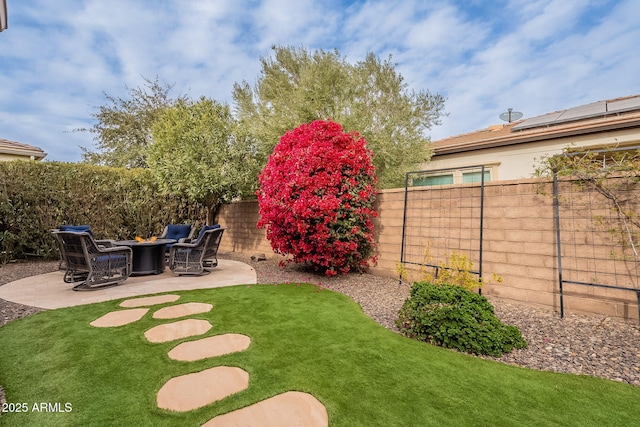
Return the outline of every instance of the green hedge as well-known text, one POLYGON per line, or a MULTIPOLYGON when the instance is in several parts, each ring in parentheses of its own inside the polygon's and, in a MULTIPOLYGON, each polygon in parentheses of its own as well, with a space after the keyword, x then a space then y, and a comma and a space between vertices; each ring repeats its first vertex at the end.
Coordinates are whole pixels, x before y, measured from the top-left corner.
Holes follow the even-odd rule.
POLYGON ((151 172, 145 169, 128 169, 96 166, 77 163, 16 161, 0 162, 0 262, 26 257, 30 255, 52 259, 58 256, 54 241, 49 230, 61 224, 89 224, 97 238, 120 239, 131 239, 137 235, 147 237, 160 234, 166 224, 188 222, 199 226, 206 220, 206 211, 201 204, 190 202, 185 198, 175 197, 162 194, 151 172))

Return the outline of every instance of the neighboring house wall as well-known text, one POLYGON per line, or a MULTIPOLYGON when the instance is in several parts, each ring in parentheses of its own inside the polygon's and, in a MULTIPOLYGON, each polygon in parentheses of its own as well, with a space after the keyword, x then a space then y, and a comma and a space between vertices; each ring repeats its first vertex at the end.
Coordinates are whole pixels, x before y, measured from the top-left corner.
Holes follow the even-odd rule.
MULTIPOLYGON (((473 132, 442 139, 434 142, 434 154, 430 162, 419 166, 418 169, 428 170, 484 165, 491 175, 489 181, 518 179, 532 176, 540 159, 544 156, 549 156, 561 153, 567 147, 579 148, 630 147, 640 145, 640 95, 626 97, 597 102, 507 124, 497 125, 473 132)), ((457 179, 454 183, 461 183, 461 173, 455 173, 457 179)), ((438 179, 424 180, 424 182, 438 183, 438 179)))
POLYGON ((4 153, 0 152, 0 161, 22 160, 35 160, 35 157, 33 158, 30 156, 21 155, 4 153))
POLYGON ((640 128, 636 128, 583 135, 568 136, 550 140, 529 142, 515 145, 509 145, 441 155, 435 154, 429 163, 420 165, 419 170, 434 170, 446 168, 456 168, 479 165, 483 165, 492 171, 491 181, 502 180, 511 180, 532 177, 540 159, 544 156, 550 156, 561 153, 566 147, 583 148, 609 146, 627 146, 640 145, 640 128))
POLYGON ((47 154, 41 149, 37 147, 21 143, 0 138, 0 161, 23 160, 32 160, 41 161, 47 154))
MULTIPOLYGON (((554 221, 551 182, 527 179, 488 183, 485 189, 484 254, 483 270, 487 279, 494 273, 502 277, 502 284, 486 284, 482 291, 484 295, 545 307, 559 311, 559 293, 554 221)), ((376 208, 380 216, 375 219, 378 263, 370 272, 385 277, 397 277, 396 264, 400 260, 404 206, 404 188, 380 191, 376 208)), ((219 222, 228 228, 221 243, 220 251, 240 252, 245 254, 264 253, 270 258, 281 257, 272 251, 264 230, 255 228, 259 218, 257 201, 243 201, 222 206, 219 217, 219 222)), ((584 286, 567 286, 564 299, 565 311, 609 316, 624 319, 638 319, 638 302, 633 292, 608 289, 595 289, 584 286)), ((460 194, 460 186, 438 188, 444 199, 460 194)), ((426 188, 416 191, 430 191, 426 188)))

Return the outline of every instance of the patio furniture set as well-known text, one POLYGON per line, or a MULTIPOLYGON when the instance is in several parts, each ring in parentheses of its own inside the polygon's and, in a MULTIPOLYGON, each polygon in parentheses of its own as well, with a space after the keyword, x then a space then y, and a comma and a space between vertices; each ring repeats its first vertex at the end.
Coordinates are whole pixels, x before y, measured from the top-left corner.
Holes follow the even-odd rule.
POLYGON ((52 231, 57 243, 61 258, 60 269, 65 270, 64 283, 74 283, 73 290, 91 290, 116 285, 126 280, 129 276, 159 274, 163 272, 167 263, 172 273, 180 275, 200 275, 208 273, 218 265, 217 252, 225 228, 219 225, 203 226, 194 240, 195 230, 191 225, 173 224, 165 227, 163 233, 157 238, 145 240, 96 240, 89 226, 63 225, 52 231))

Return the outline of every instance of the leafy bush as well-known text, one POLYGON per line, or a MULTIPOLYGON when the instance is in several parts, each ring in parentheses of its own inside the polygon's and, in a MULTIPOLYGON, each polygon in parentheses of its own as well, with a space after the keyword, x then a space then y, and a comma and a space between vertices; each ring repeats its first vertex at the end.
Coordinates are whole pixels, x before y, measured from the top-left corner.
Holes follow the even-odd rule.
POLYGON ((410 296, 403 305, 399 313, 399 318, 396 323, 401 332, 407 336, 425 342, 474 354, 483 354, 497 357, 516 348, 524 348, 527 344, 517 327, 502 324, 494 314, 494 308, 485 297, 471 292, 459 286, 449 285, 436 285, 426 282, 416 282, 412 287, 410 296))
POLYGON ((370 219, 377 215, 373 207, 376 194, 376 182, 371 151, 366 148, 366 140, 356 133, 345 133, 341 125, 334 122, 317 120, 287 132, 276 146, 259 178, 260 188, 257 192, 261 218, 257 225, 267 229, 267 237, 275 252, 285 255, 292 255, 294 262, 306 262, 329 275, 348 272, 352 269, 360 270, 368 266, 374 249, 374 226, 370 219))
MULTIPOLYGON (((431 254, 430 245, 427 245, 423 253, 423 260, 419 263, 420 267, 417 273, 418 278, 410 281, 425 281, 436 285, 445 284, 457 285, 470 291, 481 288, 484 281, 473 272, 473 263, 466 254, 453 251, 449 254, 448 260, 439 264, 434 274, 433 267, 436 262, 431 254)), ((405 263, 396 262, 396 270, 401 280, 408 281, 411 272, 406 268, 405 263)), ((498 283, 503 280, 494 272, 493 279, 498 283)), ((411 274, 412 280, 417 274, 411 274)))

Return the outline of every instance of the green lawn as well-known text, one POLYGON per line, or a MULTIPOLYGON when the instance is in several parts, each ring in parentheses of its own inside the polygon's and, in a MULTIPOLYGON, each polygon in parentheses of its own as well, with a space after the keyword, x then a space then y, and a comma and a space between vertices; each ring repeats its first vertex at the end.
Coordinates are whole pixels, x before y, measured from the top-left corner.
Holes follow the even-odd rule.
POLYGON ((151 319, 153 309, 139 322, 116 328, 93 328, 88 323, 117 307, 121 300, 40 313, 0 328, 0 383, 5 387, 8 403, 27 403, 30 412, 2 414, 0 426, 103 426, 112 425, 149 426, 198 426, 217 415, 243 407, 288 390, 310 392, 326 406, 331 426, 427 426, 431 425, 516 426, 628 426, 640 424, 640 388, 595 378, 527 370, 472 357, 411 340, 387 330, 363 314, 358 305, 344 295, 306 285, 255 285, 183 292, 178 303, 194 301, 214 303, 212 312, 190 317, 208 319, 214 327, 206 334, 241 333, 250 336, 253 342, 247 351, 198 362, 177 362, 169 359, 166 353, 178 343, 152 344, 146 341, 143 331, 167 321, 151 319), (211 405, 188 413, 174 413, 156 408, 156 392, 169 378, 219 365, 238 366, 250 373, 249 389, 211 405), (31 411, 33 403, 71 403, 71 412, 49 413, 31 411))

